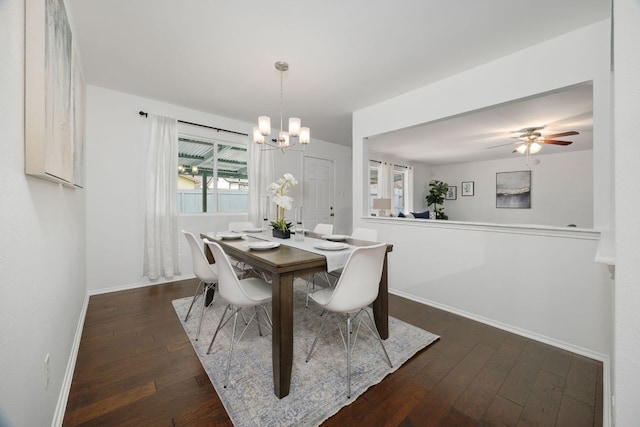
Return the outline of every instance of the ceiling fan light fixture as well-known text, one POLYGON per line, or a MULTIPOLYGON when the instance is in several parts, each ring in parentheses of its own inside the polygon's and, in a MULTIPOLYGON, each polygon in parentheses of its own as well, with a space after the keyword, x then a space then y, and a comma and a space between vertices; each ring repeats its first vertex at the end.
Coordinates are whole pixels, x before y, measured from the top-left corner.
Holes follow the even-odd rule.
POLYGON ((542 147, 542 145, 536 142, 532 142, 529 146, 529 150, 531 154, 534 154, 540 151, 542 147))
POLYGON ((516 148, 516 151, 521 154, 524 154, 527 150, 527 144, 522 144, 516 148))

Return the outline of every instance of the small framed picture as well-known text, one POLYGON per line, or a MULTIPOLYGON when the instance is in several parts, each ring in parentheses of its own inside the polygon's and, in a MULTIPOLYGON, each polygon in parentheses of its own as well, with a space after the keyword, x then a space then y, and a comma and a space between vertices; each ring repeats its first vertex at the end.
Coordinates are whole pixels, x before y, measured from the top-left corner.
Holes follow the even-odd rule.
POLYGON ((474 196, 474 181, 470 181, 466 182, 462 182, 461 185, 462 190, 461 195, 464 196, 474 196))
POLYGON ((449 186, 445 198, 447 200, 456 200, 457 198, 457 187, 455 186, 449 186))

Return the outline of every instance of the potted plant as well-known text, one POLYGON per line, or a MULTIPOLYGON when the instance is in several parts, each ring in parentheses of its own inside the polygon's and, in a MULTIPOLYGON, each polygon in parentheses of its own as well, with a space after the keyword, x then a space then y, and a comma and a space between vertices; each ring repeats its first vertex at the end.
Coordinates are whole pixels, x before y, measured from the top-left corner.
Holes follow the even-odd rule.
POLYGON ((275 220, 270 223, 273 228, 273 236, 276 237, 285 239, 290 238, 290 228, 292 224, 291 222, 287 222, 285 218, 285 212, 291 209, 293 200, 292 197, 285 195, 288 191, 289 187, 297 185, 297 181, 291 174, 287 173, 276 182, 270 184, 267 189, 269 195, 276 206, 276 215, 275 220))
POLYGON ((429 184, 430 188, 429 193, 426 197, 427 202, 428 206, 434 205, 435 219, 440 219, 447 220, 448 216, 444 212, 444 207, 437 207, 444 204, 445 196, 448 191, 448 184, 438 180, 431 180, 429 184))

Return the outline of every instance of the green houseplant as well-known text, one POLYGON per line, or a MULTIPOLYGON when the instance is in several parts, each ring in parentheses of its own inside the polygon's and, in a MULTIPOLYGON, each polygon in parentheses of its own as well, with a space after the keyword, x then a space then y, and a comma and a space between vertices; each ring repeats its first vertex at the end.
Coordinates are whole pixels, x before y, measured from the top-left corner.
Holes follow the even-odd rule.
POLYGON ((430 188, 429 193, 426 197, 428 207, 434 205, 434 210, 436 217, 435 219, 440 219, 447 220, 448 216, 444 212, 444 206, 438 207, 438 205, 444 205, 445 195, 448 191, 448 184, 444 182, 437 180, 431 180, 429 183, 430 188))

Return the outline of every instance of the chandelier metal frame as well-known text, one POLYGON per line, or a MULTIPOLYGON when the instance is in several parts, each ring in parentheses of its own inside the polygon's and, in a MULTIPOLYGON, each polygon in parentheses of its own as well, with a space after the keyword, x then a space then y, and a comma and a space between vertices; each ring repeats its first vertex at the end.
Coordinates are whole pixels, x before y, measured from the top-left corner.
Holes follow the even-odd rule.
POLYGON ((254 142, 262 146, 262 151, 269 150, 281 150, 284 154, 285 150, 298 151, 304 151, 305 147, 310 143, 310 129, 307 127, 301 127, 301 122, 299 118, 295 117, 289 118, 289 127, 288 131, 283 131, 283 115, 284 93, 284 72, 289 69, 289 64, 284 61, 277 61, 274 66, 280 73, 280 129, 278 137, 270 140, 264 137, 271 136, 271 128, 270 117, 261 115, 258 119, 258 126, 253 128, 253 136, 254 142), (302 148, 291 148, 296 145, 296 141, 302 148))

